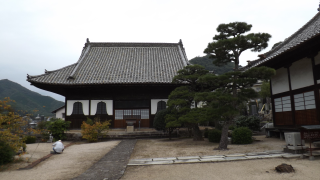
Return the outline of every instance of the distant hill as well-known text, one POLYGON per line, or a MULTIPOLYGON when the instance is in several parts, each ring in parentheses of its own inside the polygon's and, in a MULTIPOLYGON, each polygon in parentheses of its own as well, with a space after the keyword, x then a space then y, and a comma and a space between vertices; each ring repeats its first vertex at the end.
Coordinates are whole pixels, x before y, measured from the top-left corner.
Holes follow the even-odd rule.
POLYGON ((215 74, 223 74, 227 72, 232 71, 234 68, 234 64, 235 63, 231 62, 224 66, 220 67, 213 65, 213 60, 211 59, 207 56, 202 56, 204 57, 196 57, 190 60, 189 62, 193 64, 196 64, 204 66, 207 70, 212 71, 214 71, 215 74))
POLYGON ((36 115, 38 114, 46 116, 50 116, 54 115, 51 112, 56 109, 64 105, 64 102, 58 101, 48 96, 43 96, 24 87, 19 84, 6 79, 2 80, 0 80, 0 98, 1 100, 5 98, 6 97, 10 97, 10 99, 14 100, 17 102, 12 104, 12 107, 21 115, 27 114, 25 112, 36 115), (33 110, 40 110, 34 114, 33 110))

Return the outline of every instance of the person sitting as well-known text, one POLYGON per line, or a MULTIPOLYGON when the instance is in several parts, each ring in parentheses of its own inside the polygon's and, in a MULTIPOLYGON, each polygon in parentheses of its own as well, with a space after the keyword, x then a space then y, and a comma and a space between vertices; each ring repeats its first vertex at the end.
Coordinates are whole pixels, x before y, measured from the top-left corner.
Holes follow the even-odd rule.
POLYGON ((56 142, 51 146, 55 146, 53 148, 54 153, 55 153, 59 154, 63 152, 64 148, 64 146, 62 142, 60 141, 62 140, 60 140, 56 142))

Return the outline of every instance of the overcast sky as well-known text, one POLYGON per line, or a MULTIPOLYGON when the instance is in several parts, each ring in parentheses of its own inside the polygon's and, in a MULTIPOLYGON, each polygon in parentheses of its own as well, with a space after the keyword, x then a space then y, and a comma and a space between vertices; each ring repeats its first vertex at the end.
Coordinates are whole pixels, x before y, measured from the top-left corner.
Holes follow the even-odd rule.
POLYGON ((247 60, 257 59, 257 55, 267 51, 276 43, 290 36, 314 16, 318 11, 319 0, 270 0, 266 1, 256 0, 199 0, 195 1, 179 0, 92 0, 88 1, 76 0, 0 0, 0 79, 7 79, 16 82, 29 89, 43 95, 50 96, 63 102, 65 97, 38 89, 26 81, 26 75, 36 75, 43 74, 45 69, 54 70, 75 63, 79 57, 86 39, 89 38, 91 42, 160 42, 177 43, 181 38, 189 60, 197 56, 204 56, 203 51, 216 33, 216 29, 219 24, 239 21, 246 22, 253 25, 251 32, 265 32, 272 35, 268 48, 260 53, 254 53, 247 50, 240 58, 240 64, 245 65, 247 60))

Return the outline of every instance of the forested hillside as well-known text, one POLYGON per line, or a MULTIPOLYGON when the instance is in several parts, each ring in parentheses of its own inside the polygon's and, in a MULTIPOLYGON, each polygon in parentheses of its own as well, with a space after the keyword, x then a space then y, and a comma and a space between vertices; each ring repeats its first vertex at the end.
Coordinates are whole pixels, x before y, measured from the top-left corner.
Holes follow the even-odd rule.
POLYGON ((234 63, 228 63, 227 65, 220 67, 213 65, 213 61, 211 58, 210 60, 208 56, 205 56, 201 57, 196 57, 190 60, 189 62, 193 63, 191 64, 196 64, 204 66, 207 70, 212 71, 214 71, 215 74, 222 74, 233 70, 234 66, 234 63))
POLYGON ((6 97, 10 97, 10 99, 14 100, 17 102, 12 104, 12 107, 21 115, 25 115, 27 110, 27 113, 34 114, 34 115, 38 114, 48 116, 52 116, 52 111, 64 105, 64 103, 56 100, 51 97, 47 96, 43 96, 24 87, 19 84, 6 79, 2 80, 0 80, 0 99, 4 99, 6 97), (36 112, 32 111, 34 110, 39 110, 36 112))

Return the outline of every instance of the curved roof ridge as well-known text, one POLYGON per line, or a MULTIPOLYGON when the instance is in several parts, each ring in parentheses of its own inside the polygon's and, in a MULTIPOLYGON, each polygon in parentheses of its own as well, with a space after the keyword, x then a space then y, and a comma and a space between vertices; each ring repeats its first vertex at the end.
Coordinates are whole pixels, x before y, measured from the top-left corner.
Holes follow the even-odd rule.
POLYGON ((29 80, 33 78, 39 77, 50 74, 51 73, 53 73, 64 69, 72 66, 77 64, 78 63, 73 63, 73 64, 65 66, 56 70, 50 71, 45 70, 45 73, 44 74, 36 75, 31 75, 27 74, 28 81, 29 80))
POLYGON ((65 68, 67 68, 74 65, 78 63, 77 61, 76 63, 74 63, 70 65, 68 65, 58 69, 50 71, 45 70, 45 74, 43 74, 43 75, 55 72, 61 70, 65 68))

